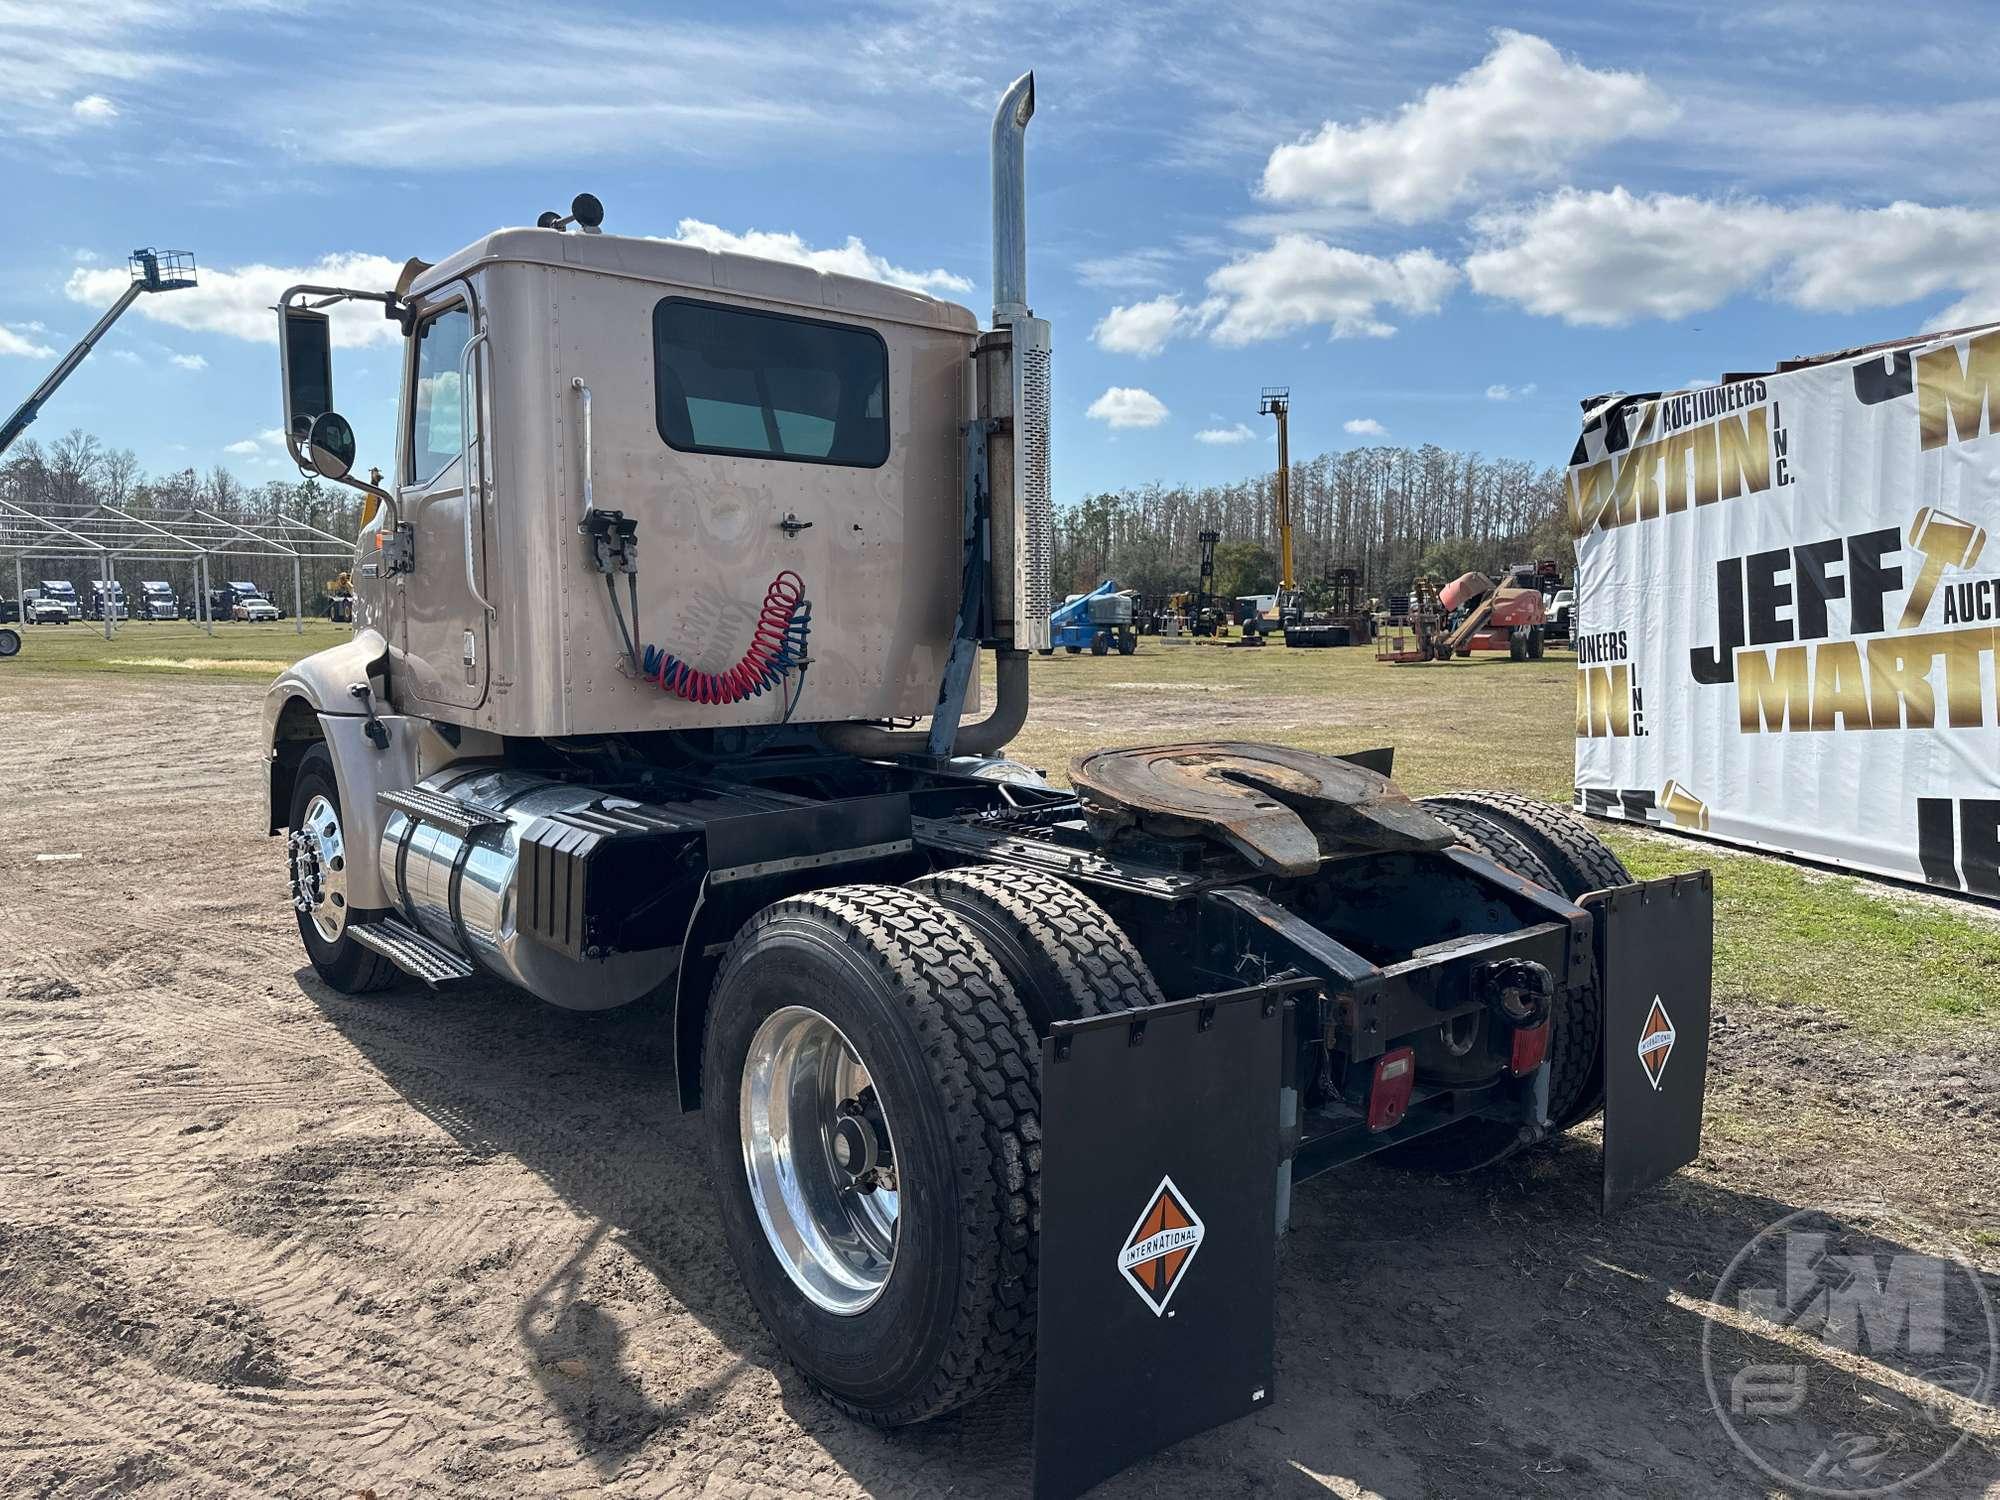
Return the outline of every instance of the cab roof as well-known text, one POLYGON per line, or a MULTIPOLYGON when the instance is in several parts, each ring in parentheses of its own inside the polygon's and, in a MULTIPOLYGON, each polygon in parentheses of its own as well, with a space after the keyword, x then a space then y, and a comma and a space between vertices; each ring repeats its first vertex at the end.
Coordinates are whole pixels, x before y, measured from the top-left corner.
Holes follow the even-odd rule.
POLYGON ((662 239, 517 228, 495 230, 414 277, 408 294, 413 298, 483 265, 506 263, 564 266, 699 291, 719 291, 792 307, 816 308, 857 318, 976 333, 980 322, 968 308, 923 293, 792 263, 706 249, 662 239))

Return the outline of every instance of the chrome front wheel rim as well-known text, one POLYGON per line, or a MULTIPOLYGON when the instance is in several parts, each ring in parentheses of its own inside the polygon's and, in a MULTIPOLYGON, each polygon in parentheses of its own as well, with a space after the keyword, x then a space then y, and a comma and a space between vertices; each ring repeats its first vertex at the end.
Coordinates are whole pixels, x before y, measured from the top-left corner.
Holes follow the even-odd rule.
POLYGON ((893 1136, 868 1068, 845 1034, 825 1016, 805 1006, 783 1006, 764 1021, 752 1038, 744 1063, 739 1111, 744 1164, 751 1197, 770 1249, 797 1289, 817 1307, 837 1315, 854 1316, 875 1303, 888 1283, 895 1259, 900 1204, 893 1136))
POLYGON ((295 908, 310 919, 320 937, 328 943, 338 942, 344 931, 347 909, 346 856, 338 810, 325 795, 314 795, 299 826, 290 837, 290 891, 295 908))

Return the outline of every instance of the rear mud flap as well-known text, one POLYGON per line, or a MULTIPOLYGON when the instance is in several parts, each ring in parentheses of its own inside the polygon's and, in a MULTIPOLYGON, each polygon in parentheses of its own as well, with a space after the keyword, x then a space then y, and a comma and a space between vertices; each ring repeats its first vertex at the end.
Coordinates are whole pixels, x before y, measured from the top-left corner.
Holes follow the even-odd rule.
POLYGON ((1184 1000, 1056 1026, 1043 1045, 1043 1158, 1034 1491, 1039 1500, 1067 1500, 1154 1451, 1270 1403, 1273 1383, 1279 1099, 1283 997, 1293 982, 1184 1000))
POLYGON ((1609 1214, 1638 1192, 1694 1159, 1699 1150, 1707 1068, 1713 955, 1712 876, 1706 870, 1587 894, 1580 903, 1595 919, 1600 981, 1605 999, 1604 1030, 1603 1207, 1609 1214))

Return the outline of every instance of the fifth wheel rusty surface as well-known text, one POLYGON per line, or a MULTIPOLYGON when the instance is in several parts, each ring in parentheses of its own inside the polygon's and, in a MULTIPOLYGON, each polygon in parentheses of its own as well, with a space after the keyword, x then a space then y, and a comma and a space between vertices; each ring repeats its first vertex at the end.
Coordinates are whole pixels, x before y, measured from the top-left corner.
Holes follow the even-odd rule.
POLYGON ((1237 742, 1203 742, 1091 752, 1074 760, 1070 776, 1094 825, 1108 837, 1133 827, 1164 837, 1199 835, 1220 838, 1265 871, 1294 876, 1315 873, 1323 855, 1347 849, 1435 849, 1453 842, 1451 830, 1410 801, 1388 778, 1345 760, 1287 747, 1237 742))

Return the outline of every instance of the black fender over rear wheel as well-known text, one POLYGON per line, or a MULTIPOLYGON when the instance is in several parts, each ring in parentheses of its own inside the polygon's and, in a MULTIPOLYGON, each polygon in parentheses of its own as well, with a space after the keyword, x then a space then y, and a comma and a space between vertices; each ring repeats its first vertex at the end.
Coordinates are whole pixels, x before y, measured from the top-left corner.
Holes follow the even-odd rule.
POLYGON ((913 883, 912 888, 932 898, 966 922, 994 956, 1017 993, 1038 1036, 1045 1036, 1052 1021, 1074 1019, 1164 1002, 1163 992, 1134 944, 1098 903, 1070 883, 1042 872, 1011 866, 975 865, 951 869, 913 883))
POLYGON ((856 884, 814 892, 767 906, 737 936, 716 975, 703 1068, 711 1172, 730 1249, 751 1298, 779 1344, 815 1387, 848 1414, 883 1427, 916 1422, 967 1402, 1027 1363, 1034 1345, 1041 1144, 1036 1042, 1025 1012, 993 957, 958 917, 918 891, 856 884))
POLYGON ((344 863, 351 858, 372 858, 372 851, 349 850, 340 836, 341 806, 338 784, 329 748, 322 742, 313 744, 301 758, 295 775, 288 824, 294 841, 310 836, 315 842, 308 852, 294 844, 289 847, 290 873, 296 906, 300 881, 338 889, 321 891, 321 914, 330 934, 307 908, 295 910, 300 933, 315 972, 329 986, 344 993, 357 994, 383 989, 397 983, 401 975, 389 959, 355 942, 349 925, 363 914, 352 910, 334 910, 333 901, 345 902, 344 863), (325 829, 330 811, 332 839, 325 839, 313 829, 325 829))

